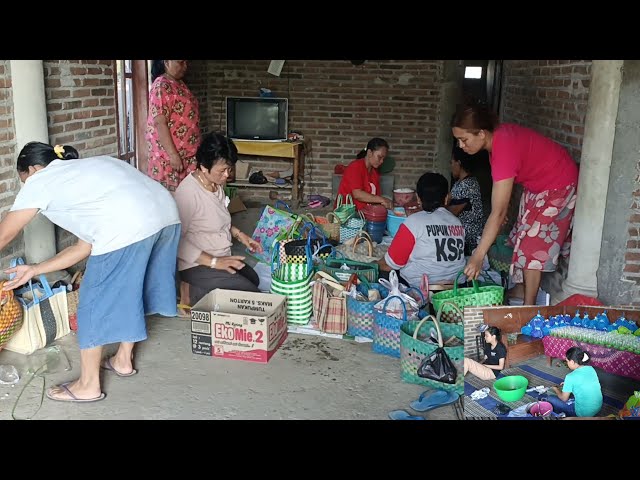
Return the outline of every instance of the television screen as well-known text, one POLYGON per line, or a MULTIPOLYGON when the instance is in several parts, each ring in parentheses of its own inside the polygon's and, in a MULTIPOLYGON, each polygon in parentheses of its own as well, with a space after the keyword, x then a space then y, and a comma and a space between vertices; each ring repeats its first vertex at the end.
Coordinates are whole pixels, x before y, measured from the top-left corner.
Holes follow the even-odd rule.
POLYGON ((288 100, 283 98, 257 97, 227 97, 227 134, 230 138, 250 140, 286 140, 288 131, 287 120, 288 100))

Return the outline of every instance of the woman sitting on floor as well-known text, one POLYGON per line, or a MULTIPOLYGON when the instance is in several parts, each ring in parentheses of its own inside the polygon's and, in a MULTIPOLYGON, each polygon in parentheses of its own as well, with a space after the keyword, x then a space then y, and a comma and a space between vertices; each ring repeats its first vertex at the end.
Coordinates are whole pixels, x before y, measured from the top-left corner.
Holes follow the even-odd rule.
POLYGON ((567 366, 571 371, 560 385, 561 389, 557 386, 551 387, 555 395, 548 395, 542 394, 539 399, 547 401, 552 404, 555 413, 564 413, 571 417, 595 417, 602 407, 603 399, 600 383, 596 371, 592 366, 586 365, 590 360, 589 354, 578 347, 571 347, 566 353, 567 366))
POLYGON ((227 208, 229 201, 224 192, 224 187, 230 171, 237 161, 237 148, 231 140, 221 134, 211 133, 204 136, 196 154, 197 167, 195 171, 186 177, 177 188, 174 197, 177 204, 182 225, 182 233, 178 251, 178 266, 181 280, 189 284, 189 298, 191 307, 209 292, 217 288, 258 292, 259 278, 254 270, 243 262, 245 256, 231 256, 232 237, 236 239, 251 251, 263 252, 260 244, 231 224, 231 217, 227 208))
POLYGON ((501 341, 501 332, 499 328, 494 326, 490 326, 483 329, 485 342, 484 353, 484 358, 482 362, 478 362, 468 358, 464 357, 464 376, 468 372, 483 380, 490 380, 495 379, 497 374, 504 369, 507 352, 506 348, 501 341))

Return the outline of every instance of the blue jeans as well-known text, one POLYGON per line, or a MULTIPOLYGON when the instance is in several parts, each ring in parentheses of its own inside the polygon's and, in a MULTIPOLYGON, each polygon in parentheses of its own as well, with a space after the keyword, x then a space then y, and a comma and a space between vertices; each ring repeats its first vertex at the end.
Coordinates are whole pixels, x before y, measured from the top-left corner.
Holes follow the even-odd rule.
POLYGON ((561 400, 559 397, 554 394, 542 394, 538 397, 540 401, 546 401, 550 403, 553 407, 553 411, 557 414, 562 413, 569 417, 576 417, 577 415, 575 411, 575 399, 571 393, 569 400, 570 404, 561 400))

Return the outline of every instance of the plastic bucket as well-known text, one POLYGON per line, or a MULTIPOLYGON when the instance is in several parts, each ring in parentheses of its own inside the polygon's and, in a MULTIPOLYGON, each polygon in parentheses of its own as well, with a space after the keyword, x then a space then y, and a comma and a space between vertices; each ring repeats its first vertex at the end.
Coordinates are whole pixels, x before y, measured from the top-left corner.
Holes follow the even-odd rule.
POLYGON ((417 201, 416 194, 415 190, 408 188, 399 188, 394 190, 393 194, 394 198, 394 204, 397 206, 403 206, 408 203, 417 201))
POLYGON ((386 224, 387 231, 388 231, 390 236, 395 236, 401 224, 406 220, 407 216, 401 216, 395 215, 392 211, 388 211, 388 214, 386 224))

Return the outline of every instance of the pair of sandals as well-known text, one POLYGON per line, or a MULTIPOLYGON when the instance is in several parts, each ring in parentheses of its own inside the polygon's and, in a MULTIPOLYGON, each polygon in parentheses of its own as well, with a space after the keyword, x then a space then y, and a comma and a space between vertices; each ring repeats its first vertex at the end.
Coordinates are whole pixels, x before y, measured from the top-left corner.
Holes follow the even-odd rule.
MULTIPOLYGON (((439 390, 427 390, 421 394, 417 400, 412 402, 409 406, 414 410, 423 413, 443 406, 452 404, 459 400, 460 395, 455 392, 439 390)), ((412 415, 404 410, 396 410, 389 413, 389 418, 393 420, 426 420, 424 416, 412 415)))

